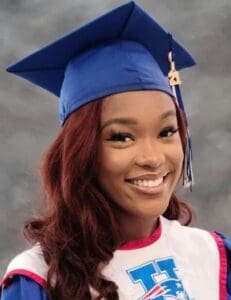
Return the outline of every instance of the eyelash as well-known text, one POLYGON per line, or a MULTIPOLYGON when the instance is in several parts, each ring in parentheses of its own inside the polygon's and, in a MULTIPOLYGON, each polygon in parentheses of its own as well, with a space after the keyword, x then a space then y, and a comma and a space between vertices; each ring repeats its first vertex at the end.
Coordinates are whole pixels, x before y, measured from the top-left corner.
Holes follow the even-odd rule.
MULTIPOLYGON (((109 139, 107 139, 108 141, 119 142, 126 142, 125 138, 129 138, 133 140, 135 140, 134 139, 131 134, 126 132, 122 132, 118 131, 119 132, 113 131, 112 131, 109 139)), ((173 136, 174 134, 178 132, 178 128, 173 127, 169 127, 167 128, 166 128, 160 132, 160 137, 163 138, 169 138, 173 136), (162 136, 164 132, 165 133, 169 133, 167 132, 171 132, 171 135, 169 136, 162 136)))
POLYGON ((109 140, 107 141, 120 142, 126 142, 125 139, 125 138, 129 137, 127 138, 133 139, 133 136, 132 138, 131 134, 125 132, 121 132, 117 131, 119 132, 112 132, 110 138, 106 140, 109 140))
POLYGON ((170 137, 174 135, 174 134, 178 132, 179 129, 174 127, 169 127, 167 128, 166 128, 160 132, 162 133, 171 132, 171 135, 170 136, 166 136, 166 137, 170 137))

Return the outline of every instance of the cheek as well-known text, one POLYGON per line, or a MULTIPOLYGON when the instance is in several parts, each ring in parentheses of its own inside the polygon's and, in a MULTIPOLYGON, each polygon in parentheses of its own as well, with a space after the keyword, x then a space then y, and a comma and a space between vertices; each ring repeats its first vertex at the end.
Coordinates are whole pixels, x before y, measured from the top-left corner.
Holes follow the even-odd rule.
POLYGON ((179 144, 181 143, 177 144, 173 147, 172 148, 170 152, 171 158, 172 163, 173 163, 175 168, 177 172, 181 174, 183 167, 184 154, 183 151, 181 144, 179 144))
POLYGON ((99 171, 100 177, 105 176, 112 177, 116 177, 122 175, 124 175, 130 164, 130 159, 128 154, 122 151, 120 151, 112 149, 104 149, 100 152, 99 157, 99 171))
POLYGON ((124 191, 122 187, 130 164, 129 163, 130 159, 128 154, 122 153, 123 151, 112 149, 103 149, 100 154, 98 158, 99 158, 98 165, 98 174, 97 178, 100 185, 102 189, 106 194, 110 198, 115 202, 121 198, 121 192, 124 191))
POLYGON ((180 165, 181 164, 183 163, 184 155, 183 150, 180 144, 176 149, 175 152, 175 157, 176 163, 177 161, 180 165))

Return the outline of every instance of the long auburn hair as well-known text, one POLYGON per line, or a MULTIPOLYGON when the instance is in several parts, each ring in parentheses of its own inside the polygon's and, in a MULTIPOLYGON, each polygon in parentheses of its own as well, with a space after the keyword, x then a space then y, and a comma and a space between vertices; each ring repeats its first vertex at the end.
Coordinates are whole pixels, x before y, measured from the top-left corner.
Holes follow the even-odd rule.
MULTIPOLYGON (((48 265, 47 291, 51 299, 60 300, 83 300, 92 299, 91 288, 97 292, 96 299, 117 300, 118 296, 116 284, 104 277, 101 272, 103 266, 109 263, 113 256, 113 252, 119 247, 121 242, 119 225, 114 215, 111 205, 97 185, 96 178, 96 161, 101 109, 102 100, 98 100, 81 107, 70 115, 57 137, 44 155, 41 166, 42 187, 47 205, 46 211, 39 217, 26 221, 24 228, 25 237, 30 241, 39 242, 43 251, 44 258, 48 265)), ((178 219, 185 225, 189 225, 193 217, 193 211, 185 202, 181 201, 173 193, 164 216, 169 219, 178 219)), ((184 116, 176 104, 178 123, 183 149, 186 147, 186 130, 184 116)))

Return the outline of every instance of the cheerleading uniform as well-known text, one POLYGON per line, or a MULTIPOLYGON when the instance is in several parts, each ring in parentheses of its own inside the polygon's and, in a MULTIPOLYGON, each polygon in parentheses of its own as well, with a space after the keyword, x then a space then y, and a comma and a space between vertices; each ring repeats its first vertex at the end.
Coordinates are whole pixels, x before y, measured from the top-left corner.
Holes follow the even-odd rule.
MULTIPOLYGON (((177 221, 171 221, 161 216, 159 226, 150 237, 141 240, 131 241, 124 244, 116 250, 112 259, 102 272, 108 279, 114 281, 118 287, 119 299, 124 300, 167 300, 171 299, 186 300, 231 300, 231 241, 227 239, 224 235, 195 228, 183 226, 177 221)), ((49 300, 46 290, 46 282, 48 267, 44 260, 40 245, 36 244, 34 247, 20 254, 13 259, 9 265, 6 273, 1 283, 2 287, 1 300, 49 300)))

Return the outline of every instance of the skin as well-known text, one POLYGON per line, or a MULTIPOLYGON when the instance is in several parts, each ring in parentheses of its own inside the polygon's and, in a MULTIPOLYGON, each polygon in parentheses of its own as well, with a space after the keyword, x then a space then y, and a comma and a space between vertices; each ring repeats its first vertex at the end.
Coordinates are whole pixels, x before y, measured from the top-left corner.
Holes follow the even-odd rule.
POLYGON ((130 92, 120 93, 104 98, 102 105, 101 118, 101 127, 98 156, 98 180, 101 187, 107 196, 112 202, 123 233, 123 237, 125 241, 133 240, 143 238, 149 236, 153 231, 157 225, 157 221, 159 216, 164 213, 169 203, 170 198, 175 189, 181 175, 183 163, 183 150, 179 132, 174 130, 178 128, 175 106, 170 96, 163 92, 159 91, 132 91, 130 92), (133 185, 125 180, 148 174, 161 174, 167 171, 170 172, 167 177, 164 183, 164 188, 162 192, 157 194, 148 194, 136 190, 133 185), (123 122, 113 121, 113 119, 119 119, 124 118, 128 119, 132 118, 134 122, 123 122))

